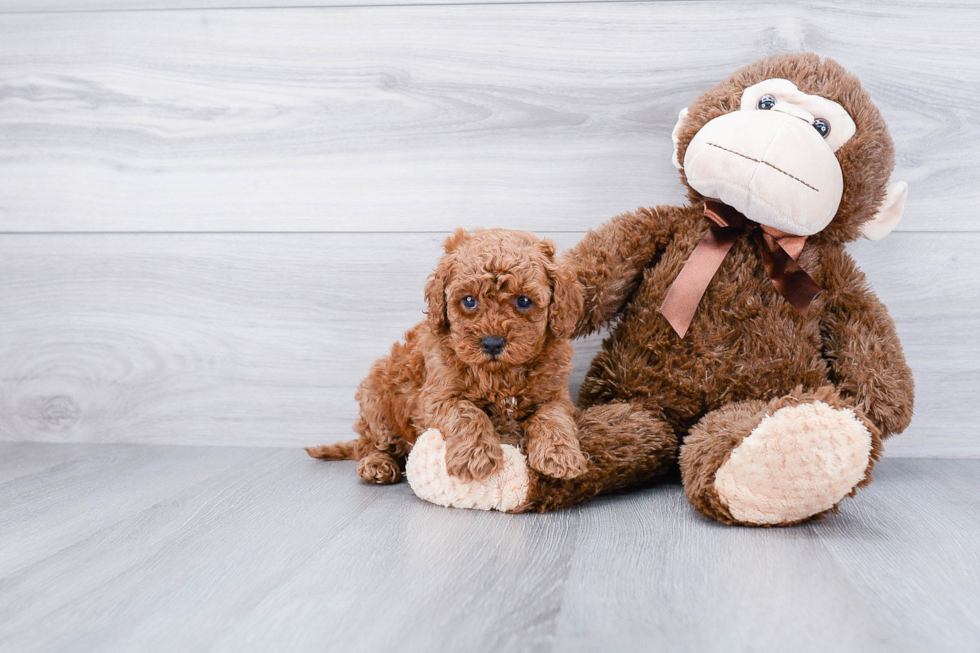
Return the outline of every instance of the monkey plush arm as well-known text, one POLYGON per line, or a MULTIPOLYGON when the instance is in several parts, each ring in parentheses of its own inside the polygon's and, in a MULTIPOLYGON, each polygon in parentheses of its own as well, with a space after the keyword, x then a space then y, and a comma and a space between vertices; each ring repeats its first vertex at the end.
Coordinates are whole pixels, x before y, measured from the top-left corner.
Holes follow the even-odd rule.
POLYGON ((643 273, 663 251, 670 239, 679 214, 691 210, 677 207, 659 207, 652 209, 640 209, 617 216, 596 229, 590 230, 577 245, 562 255, 564 260, 574 271, 584 290, 584 311, 575 331, 575 338, 596 332, 613 320, 622 309, 625 302, 641 281, 643 273))
POLYGON ((840 251, 840 257, 833 265, 832 276, 840 286, 827 292, 824 315, 821 322, 824 355, 831 367, 832 377, 842 394, 854 397, 858 405, 881 430, 883 438, 903 431, 910 423, 913 411, 914 385, 912 373, 906 362, 894 323, 883 304, 868 287, 864 276, 846 253, 840 251))

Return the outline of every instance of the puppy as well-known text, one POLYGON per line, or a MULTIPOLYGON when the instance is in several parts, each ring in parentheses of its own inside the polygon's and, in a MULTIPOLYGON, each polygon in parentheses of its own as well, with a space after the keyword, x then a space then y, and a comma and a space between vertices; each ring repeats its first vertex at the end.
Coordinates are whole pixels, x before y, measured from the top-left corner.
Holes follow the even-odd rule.
POLYGON ((404 344, 396 343, 388 356, 376 362, 359 388, 360 416, 354 427, 361 438, 348 442, 306 449, 312 458, 358 460, 358 474, 366 481, 385 485, 400 481, 407 456, 417 437, 428 428, 439 428, 446 442, 447 473, 464 481, 483 480, 502 466, 501 442, 521 447, 531 467, 554 478, 573 478, 585 472, 587 463, 580 449, 575 426, 576 411, 567 386, 573 351, 569 339, 583 310, 582 292, 573 274, 555 261, 555 245, 528 232, 494 229, 469 234, 460 228, 444 242, 445 253, 426 285, 427 319, 407 332, 404 344))

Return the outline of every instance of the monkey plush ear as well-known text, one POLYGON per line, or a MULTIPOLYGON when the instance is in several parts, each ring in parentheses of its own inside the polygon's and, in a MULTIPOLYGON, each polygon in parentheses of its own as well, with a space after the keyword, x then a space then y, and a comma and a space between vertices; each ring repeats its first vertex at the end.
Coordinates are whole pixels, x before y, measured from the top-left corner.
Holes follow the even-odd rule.
POLYGON ((905 200, 908 192, 907 182, 899 181, 889 185, 886 192, 886 196, 877 214, 869 221, 862 226, 862 235, 868 239, 877 241, 888 235, 898 224, 903 217, 905 200))
POLYGON ((678 148, 679 132, 684 121, 688 113, 688 108, 686 107, 679 112, 678 119, 672 131, 671 137, 673 144, 672 164, 679 170, 683 167, 678 155, 678 148))

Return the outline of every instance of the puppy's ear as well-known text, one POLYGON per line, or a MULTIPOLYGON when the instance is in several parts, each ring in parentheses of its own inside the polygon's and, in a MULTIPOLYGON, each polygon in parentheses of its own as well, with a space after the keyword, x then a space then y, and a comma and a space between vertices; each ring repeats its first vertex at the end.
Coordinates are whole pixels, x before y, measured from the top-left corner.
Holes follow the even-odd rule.
POLYGON ((462 228, 457 228, 452 235, 448 237, 444 242, 444 249, 447 254, 451 253, 464 243, 472 238, 472 236, 469 232, 462 228))
POLYGON ((554 256, 555 248, 553 242, 545 239, 541 250, 550 251, 548 273, 552 287, 552 300, 549 308, 548 325, 549 330, 556 339, 564 339, 571 338, 583 313, 583 292, 574 272, 566 262, 554 256))
POLYGON ((435 270, 426 283, 424 291, 427 308, 426 314, 428 323, 432 332, 437 335, 448 333, 450 327, 447 310, 447 304, 445 294, 445 288, 449 277, 451 266, 448 254, 439 261, 435 270))

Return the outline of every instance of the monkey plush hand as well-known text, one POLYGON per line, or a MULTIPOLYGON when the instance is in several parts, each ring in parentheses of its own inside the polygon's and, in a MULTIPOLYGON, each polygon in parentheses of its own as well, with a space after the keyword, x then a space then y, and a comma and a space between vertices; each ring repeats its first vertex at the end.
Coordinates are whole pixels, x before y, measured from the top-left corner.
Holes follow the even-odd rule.
MULTIPOLYGON (((906 429, 912 416, 913 382, 891 319, 844 247, 861 235, 877 240, 892 230, 902 216, 907 187, 903 182, 888 184, 895 156, 885 123, 858 80, 833 61, 810 54, 773 56, 745 67, 698 98, 681 113, 673 134, 675 157, 691 202, 686 206, 643 209, 611 219, 566 254, 586 292, 585 313, 577 328, 579 336, 615 324, 587 375, 580 394, 579 437, 590 464, 587 473, 573 480, 548 479, 528 469, 520 455, 511 456, 499 478, 485 481, 499 492, 461 484, 443 504, 522 511, 559 509, 603 492, 644 484, 680 473, 687 498, 700 513, 728 524, 788 525, 819 517, 868 483, 884 439, 906 429)), ((438 460, 438 443, 421 439, 409 459, 409 468, 438 460)), ((427 487, 414 487, 426 499, 427 487)))

